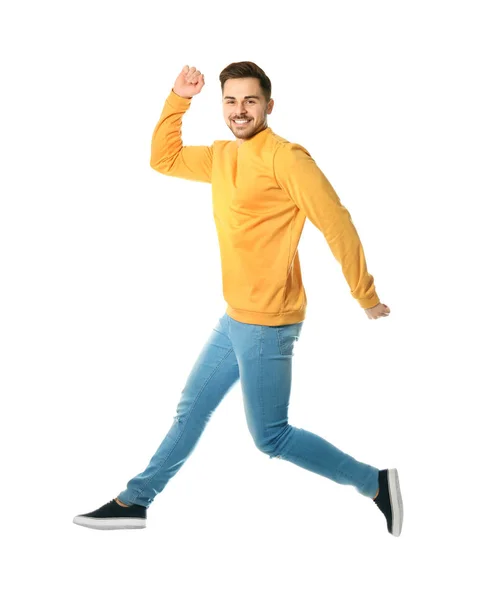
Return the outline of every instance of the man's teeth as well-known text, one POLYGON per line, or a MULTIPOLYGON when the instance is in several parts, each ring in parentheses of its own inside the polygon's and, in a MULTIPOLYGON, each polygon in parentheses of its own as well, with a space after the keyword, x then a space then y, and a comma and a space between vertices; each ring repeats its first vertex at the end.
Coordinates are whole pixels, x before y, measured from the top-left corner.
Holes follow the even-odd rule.
POLYGON ((246 120, 234 120, 234 122, 239 123, 245 123, 249 121, 249 119, 244 119, 246 120))

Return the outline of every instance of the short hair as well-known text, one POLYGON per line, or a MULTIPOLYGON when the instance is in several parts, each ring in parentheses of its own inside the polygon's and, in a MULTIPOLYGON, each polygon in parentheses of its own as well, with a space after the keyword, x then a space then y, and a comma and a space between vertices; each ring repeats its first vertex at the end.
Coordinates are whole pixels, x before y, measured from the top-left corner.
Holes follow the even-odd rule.
POLYGON ((240 62, 235 62, 230 64, 221 71, 219 78, 221 84, 222 96, 223 94, 224 84, 229 79, 252 77, 259 79, 261 89, 267 103, 270 101, 272 87, 270 79, 260 67, 254 63, 249 61, 244 61, 240 62))

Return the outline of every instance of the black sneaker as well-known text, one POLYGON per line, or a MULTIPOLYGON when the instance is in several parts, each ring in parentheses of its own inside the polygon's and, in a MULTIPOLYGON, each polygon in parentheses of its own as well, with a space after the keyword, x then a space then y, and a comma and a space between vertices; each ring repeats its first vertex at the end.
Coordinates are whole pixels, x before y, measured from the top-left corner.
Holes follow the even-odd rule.
POLYGON ((376 498, 373 500, 385 516, 389 533, 397 537, 401 534, 403 519, 403 505, 397 469, 386 469, 379 471, 379 492, 376 498))
POLYGON ((95 529, 105 529, 109 530, 118 529, 137 529, 146 527, 146 516, 147 508, 143 506, 134 504, 124 507, 120 505, 114 499, 93 512, 75 516, 72 523, 95 529))

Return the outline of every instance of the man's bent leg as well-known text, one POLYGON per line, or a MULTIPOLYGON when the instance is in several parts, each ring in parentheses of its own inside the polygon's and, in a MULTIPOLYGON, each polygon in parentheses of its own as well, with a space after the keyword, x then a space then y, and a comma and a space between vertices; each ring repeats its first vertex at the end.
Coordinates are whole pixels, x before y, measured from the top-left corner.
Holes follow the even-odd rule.
POLYGON ((291 388, 292 362, 294 345, 299 338, 303 322, 284 326, 270 326, 250 325, 231 321, 230 336, 238 362, 246 416, 249 429, 257 447, 271 456, 287 460, 306 469, 326 477, 340 484, 353 485, 363 495, 373 498, 378 490, 378 469, 374 467, 356 460, 316 434, 288 425, 288 411, 291 388))

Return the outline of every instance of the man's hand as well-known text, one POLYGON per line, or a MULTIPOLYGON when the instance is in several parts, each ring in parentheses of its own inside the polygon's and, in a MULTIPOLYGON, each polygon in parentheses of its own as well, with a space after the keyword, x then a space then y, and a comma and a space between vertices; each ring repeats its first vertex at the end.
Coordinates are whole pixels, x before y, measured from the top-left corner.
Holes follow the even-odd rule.
POLYGON ((187 65, 185 65, 175 81, 173 88, 174 93, 182 97, 189 99, 200 93, 205 83, 203 74, 193 66, 191 68, 187 65))
POLYGON ((384 304, 380 303, 375 306, 371 308, 365 310, 366 313, 369 319, 377 319, 380 317, 385 317, 389 315, 390 311, 389 307, 384 304))

